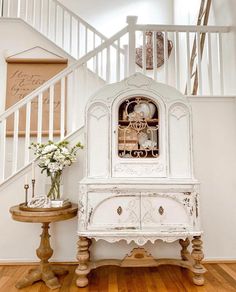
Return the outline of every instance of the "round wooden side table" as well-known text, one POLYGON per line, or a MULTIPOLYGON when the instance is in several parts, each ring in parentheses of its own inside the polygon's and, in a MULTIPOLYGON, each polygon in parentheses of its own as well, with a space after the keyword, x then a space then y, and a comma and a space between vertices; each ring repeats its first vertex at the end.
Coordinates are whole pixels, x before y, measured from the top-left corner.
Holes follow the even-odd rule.
POLYGON ((40 244, 36 251, 37 256, 40 260, 40 264, 38 268, 30 270, 26 276, 21 280, 17 282, 16 287, 18 289, 32 285, 35 282, 40 280, 44 281, 47 286, 51 289, 55 289, 61 286, 56 276, 66 274, 68 271, 63 268, 54 267, 50 265, 49 260, 53 253, 53 250, 50 245, 50 236, 48 231, 50 223, 60 221, 66 220, 75 217, 77 214, 78 208, 76 204, 72 204, 71 206, 65 209, 55 210, 39 211, 21 210, 19 205, 10 208, 10 213, 12 214, 12 218, 17 221, 35 223, 42 223, 42 230, 40 244))

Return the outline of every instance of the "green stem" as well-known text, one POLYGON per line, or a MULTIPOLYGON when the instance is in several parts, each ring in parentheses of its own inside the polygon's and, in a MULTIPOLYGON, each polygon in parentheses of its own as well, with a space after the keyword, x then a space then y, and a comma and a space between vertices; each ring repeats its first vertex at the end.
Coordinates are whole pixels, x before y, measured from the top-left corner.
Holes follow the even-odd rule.
POLYGON ((51 175, 50 178, 51 176, 51 187, 49 191, 47 196, 52 199, 60 199, 60 186, 61 176, 61 172, 56 172, 56 173, 51 175))

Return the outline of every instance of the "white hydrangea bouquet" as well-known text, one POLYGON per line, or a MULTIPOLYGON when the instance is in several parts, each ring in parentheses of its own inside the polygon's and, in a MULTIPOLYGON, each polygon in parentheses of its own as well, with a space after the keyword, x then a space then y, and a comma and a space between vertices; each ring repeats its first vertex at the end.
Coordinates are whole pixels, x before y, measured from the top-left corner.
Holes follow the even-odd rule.
POLYGON ((44 144, 36 143, 32 143, 30 148, 34 150, 34 154, 36 155, 36 160, 38 160, 38 166, 42 169, 41 173, 46 172, 47 176, 51 177, 51 186, 49 191, 47 195, 51 200, 60 199, 61 194, 60 193, 60 186, 62 174, 63 169, 68 166, 72 165, 72 163, 76 161, 76 156, 78 149, 83 148, 80 142, 76 144, 76 145, 69 149, 69 141, 64 141, 57 143, 51 142, 53 141, 49 141, 44 144))

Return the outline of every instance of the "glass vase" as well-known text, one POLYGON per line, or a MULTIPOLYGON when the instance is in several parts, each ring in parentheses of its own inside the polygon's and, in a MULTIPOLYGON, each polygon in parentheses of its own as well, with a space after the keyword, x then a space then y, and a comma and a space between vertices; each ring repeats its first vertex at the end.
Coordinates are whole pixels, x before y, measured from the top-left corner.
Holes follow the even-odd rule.
POLYGON ((59 200, 61 197, 61 190, 60 188, 61 184, 61 180, 62 172, 53 172, 55 173, 51 173, 50 177, 51 181, 51 185, 49 190, 47 196, 48 197, 52 200, 59 200))

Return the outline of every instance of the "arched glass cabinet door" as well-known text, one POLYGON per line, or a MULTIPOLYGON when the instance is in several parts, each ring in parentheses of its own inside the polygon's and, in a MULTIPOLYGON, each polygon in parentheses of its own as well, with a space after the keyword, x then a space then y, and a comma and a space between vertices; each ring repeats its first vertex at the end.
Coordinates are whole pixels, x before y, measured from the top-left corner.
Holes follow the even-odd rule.
POLYGON ((146 97, 139 96, 135 96, 125 100, 125 101, 120 104, 118 112, 118 157, 123 158, 157 158, 159 155, 159 118, 158 107, 156 103, 151 99, 146 97))

